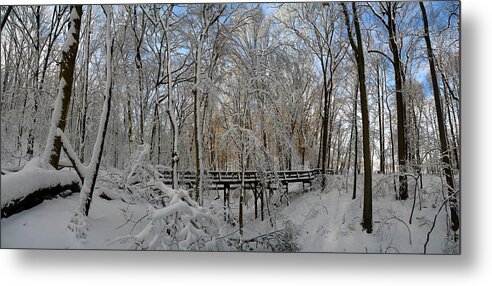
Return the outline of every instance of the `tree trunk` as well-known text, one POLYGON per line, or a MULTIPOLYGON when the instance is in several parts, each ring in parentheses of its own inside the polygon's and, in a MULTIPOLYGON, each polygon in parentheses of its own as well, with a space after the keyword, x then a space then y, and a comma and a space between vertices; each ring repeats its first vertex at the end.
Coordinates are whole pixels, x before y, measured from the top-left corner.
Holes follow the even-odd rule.
POLYGON ((169 16, 171 15, 173 8, 171 4, 168 16, 166 19, 166 28, 164 32, 166 42, 167 56, 166 54, 167 60, 168 88, 168 105, 166 111, 169 117, 171 126, 172 138, 173 136, 172 147, 171 159, 172 169, 172 188, 176 190, 178 189, 178 163, 179 159, 178 150, 178 126, 176 121, 176 117, 174 111, 174 105, 172 89, 173 89, 172 71, 171 48, 169 42, 169 31, 170 27, 169 22, 169 16))
MULTIPOLYGON (((244 209, 243 211, 244 199, 244 186, 245 188, 244 179, 245 174, 244 153, 244 143, 241 143, 240 163, 241 167, 241 185, 240 190, 239 211, 239 230, 241 237, 243 234, 243 228, 244 226, 243 217, 244 209)), ((241 136, 242 138, 242 134, 241 132, 241 136)))
POLYGON ((353 183, 353 190, 352 199, 356 199, 357 181, 358 157, 358 133, 357 112, 357 107, 359 88, 359 84, 357 84, 357 86, 354 99, 354 106, 353 125, 355 138, 354 147, 354 170, 353 172, 354 176, 353 183))
POLYGON ((201 117, 200 90, 199 86, 201 81, 201 60, 202 54, 203 36, 204 38, 203 32, 200 36, 196 52, 195 74, 195 78, 194 85, 192 92, 194 96, 194 134, 195 156, 195 167, 196 175, 195 188, 196 186, 195 194, 195 198, 199 205, 202 205, 203 172, 202 167, 202 142, 201 121, 201 117))
POLYGON ((458 171, 459 169, 459 160, 458 147, 458 143, 456 139, 453 120, 451 113, 451 109, 450 106, 452 106, 452 102, 449 98, 447 90, 445 86, 444 85, 444 79, 443 82, 443 87, 444 99, 447 106, 446 107, 451 135, 451 140, 448 141, 450 141, 451 149, 453 150, 452 154, 454 155, 454 166, 458 171))
POLYGON ((142 20, 142 30, 140 36, 138 35, 137 30, 137 23, 138 19, 136 10, 136 6, 134 6, 133 15, 134 19, 133 26, 132 26, 136 43, 135 48, 136 52, 135 57, 135 65, 137 70, 138 76, 138 95, 140 112, 139 113, 140 118, 139 122, 140 132, 140 144, 144 144, 144 119, 145 101, 143 89, 143 75, 142 66, 141 51, 141 47, 143 40, 144 32, 145 28, 142 20))
POLYGON ((378 115, 379 123, 379 132, 380 154, 380 172, 381 174, 385 174, 385 148, 384 127, 384 110, 382 107, 382 89, 380 85, 381 80, 380 79, 380 69, 378 64, 377 66, 377 85, 378 105, 378 109, 379 117, 378 115))
POLYGON ((36 33, 34 45, 35 51, 35 58, 33 82, 33 88, 35 91, 32 97, 33 107, 32 114, 30 114, 31 121, 29 130, 28 135, 26 155, 27 155, 29 160, 32 159, 34 151, 34 131, 36 124, 36 115, 38 107, 38 98, 40 97, 42 88, 39 79, 40 69, 41 47, 40 37, 41 21, 41 7, 37 6, 35 11, 36 27, 36 33))
POLYGON ((399 177, 399 200, 406 200, 408 197, 407 177, 403 174, 409 170, 407 170, 407 140, 406 136, 407 132, 406 123, 406 118, 405 114, 406 110, 403 92, 403 73, 401 65, 400 52, 397 44, 396 37, 395 7, 396 3, 387 2, 387 11, 389 43, 390 49, 393 55, 393 63, 395 78, 397 113, 398 152, 398 160, 400 176, 399 177))
POLYGON ((79 151, 79 156, 84 163, 85 157, 85 142, 86 128, 86 124, 88 105, 87 99, 88 95, 89 83, 89 74, 90 52, 91 28, 92 5, 88 5, 87 26, 87 34, 85 50, 86 62, 85 60, 84 83, 84 88, 82 98, 83 103, 82 110, 80 131, 79 146, 80 146, 79 151))
POLYGON ((158 94, 158 89, 156 86, 155 92, 156 90, 156 94, 154 102, 153 122, 152 126, 150 144, 150 149, 151 161, 153 164, 157 164, 158 160, 159 152, 157 151, 158 147, 157 139, 158 135, 158 125, 160 124, 159 105, 158 94))
POLYGON ((69 30, 67 39, 63 46, 60 65, 60 78, 57 90, 57 97, 51 123, 43 158, 47 162, 57 169, 59 163, 61 147, 62 143, 60 138, 57 134, 57 129, 63 130, 65 129, 67 114, 69 109, 72 91, 73 79, 79 40, 82 12, 82 6, 80 5, 70 6, 70 13, 69 30))
POLYGON ((13 6, 7 6, 7 9, 4 14, 2 18, 1 17, 0 27, 0 31, 2 31, 5 24, 8 18, 10 13, 11 13, 13 6))
POLYGON ((128 144, 129 155, 133 154, 132 153, 132 137, 133 127, 132 116, 131 103, 131 99, 129 90, 129 86, 126 77, 126 73, 125 75, 125 79, 126 87, 125 85, 126 98, 126 102, 127 120, 128 120, 127 124, 128 132, 127 136, 128 144))
POLYGON ((440 142, 442 161, 447 184, 451 217, 451 227, 454 232, 459 231, 459 220, 457 206, 456 191, 454 187, 453 173, 451 167, 450 155, 448 147, 445 125, 444 124, 444 117, 441 104, 441 101, 439 88, 435 66, 433 51, 430 37, 427 17, 426 10, 423 2, 419 2, 419 4, 421 9, 425 32, 424 36, 426 43, 429 63, 434 96, 438 126, 440 142))
POLYGON ((342 4, 344 15, 345 13, 346 24, 350 42, 356 58, 358 73, 358 77, 360 89, 360 98, 362 118, 363 136, 364 177, 364 190, 363 217, 362 226, 368 233, 372 233, 372 170, 370 146, 369 130, 370 126, 365 76, 365 66, 363 48, 361 32, 356 3, 352 1, 352 7, 353 19, 357 43, 354 42, 350 27, 350 20, 348 12, 344 5, 342 4))
POLYGON ((323 81, 323 106, 322 129, 322 150, 321 169, 323 178, 322 181, 322 187, 325 188, 325 184, 326 164, 327 154, 328 150, 327 146, 328 136, 328 93, 327 81, 326 76, 327 78, 326 66, 322 59, 323 81))
POLYGON ((111 23, 112 19, 110 6, 105 7, 106 15, 106 77, 105 100, 99 124, 97 136, 88 170, 89 170, 88 178, 85 178, 81 193, 81 202, 83 202, 85 196, 85 202, 81 211, 86 216, 88 215, 97 176, 103 151, 105 137, 107 132, 107 129, 111 107, 112 87, 112 42, 111 23))

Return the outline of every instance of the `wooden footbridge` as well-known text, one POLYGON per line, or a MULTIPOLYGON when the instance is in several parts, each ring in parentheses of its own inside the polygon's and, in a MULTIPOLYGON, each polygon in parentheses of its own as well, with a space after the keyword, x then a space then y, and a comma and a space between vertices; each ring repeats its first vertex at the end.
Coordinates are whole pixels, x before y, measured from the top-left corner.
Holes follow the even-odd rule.
MULTIPOLYGON (((254 197, 255 215, 256 219, 258 216, 258 202, 260 203, 261 211, 261 218, 263 221, 264 213, 264 205, 265 191, 268 191, 271 195, 273 191, 280 191, 280 196, 288 201, 289 184, 296 183, 302 183, 303 188, 307 185, 312 186, 313 182, 321 173, 321 169, 314 169, 312 170, 295 170, 272 172, 245 171, 244 173, 239 171, 210 171, 205 173, 204 182, 208 190, 223 191, 223 201, 224 207, 229 207, 231 195, 231 191, 239 189, 243 184, 245 190, 251 190, 254 197)), ((186 171, 184 172, 178 172, 178 181, 179 185, 184 185, 192 189, 196 183, 196 177, 195 172, 186 171)), ((158 173, 162 175, 161 179, 165 184, 172 185, 172 171, 168 170, 162 170, 158 173)), ((328 171, 327 174, 333 174, 333 171, 328 171)))
MULTIPOLYGON (((321 169, 314 169, 312 170, 302 170, 270 172, 244 171, 246 172, 232 171, 213 171, 205 172, 204 183, 207 191, 223 191, 223 201, 224 207, 230 208, 231 196, 231 191, 240 190, 242 185, 244 185, 244 189, 252 192, 254 197, 255 215, 256 219, 258 216, 258 203, 260 203, 261 211, 261 218, 263 221, 264 215, 264 205, 265 193, 269 192, 270 196, 275 191, 280 191, 280 199, 284 198, 288 201, 289 184, 296 183, 302 183, 303 189, 307 183, 311 187, 314 181, 321 173, 321 169)), ((32 207, 46 199, 43 191, 43 196, 39 196, 35 194, 20 202, 14 202, 11 210, 7 212, 6 208, 2 206, 2 218, 32 207)), ((190 171, 178 172, 178 184, 192 188, 196 185, 196 177, 194 172, 190 171)), ((54 197, 60 193, 68 189, 72 191, 79 191, 78 185, 73 185, 66 186, 58 186, 53 188, 52 192, 48 192, 49 198, 54 197)), ((163 169, 157 170, 164 184, 172 185, 172 171, 163 169)), ((17 169, 1 169, 2 175, 18 171, 17 169)), ((59 166, 62 168, 72 168, 70 164, 66 163, 59 166)), ((333 174, 333 171, 327 170, 326 174, 333 174)))
MULTIPOLYGON (((245 171, 244 174, 239 171, 210 171, 205 173, 204 181, 211 189, 221 190, 241 187, 244 180, 245 189, 253 189, 263 184, 265 188, 271 190, 278 189, 278 184, 283 185, 288 191, 288 183, 300 183, 312 185, 313 180, 322 172, 318 169, 313 170, 304 170, 284 171, 260 173, 256 171, 245 171)), ((195 172, 189 171, 178 172, 178 181, 180 185, 185 185, 189 187, 194 187, 196 180, 195 172)), ((159 171, 162 175, 163 183, 171 185, 172 183, 172 172, 169 170, 159 171)))

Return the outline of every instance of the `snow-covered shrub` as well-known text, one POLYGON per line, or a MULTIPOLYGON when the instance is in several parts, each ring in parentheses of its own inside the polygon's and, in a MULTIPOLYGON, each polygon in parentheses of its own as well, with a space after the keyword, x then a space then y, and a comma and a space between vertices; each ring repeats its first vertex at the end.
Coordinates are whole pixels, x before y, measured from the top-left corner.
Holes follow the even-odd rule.
POLYGON ((125 192, 122 192, 125 188, 123 181, 122 171, 118 169, 114 168, 109 170, 102 169, 99 171, 99 175, 95 187, 95 195, 103 198, 109 200, 121 199, 127 202, 129 197, 125 192))
POLYGON ((140 201, 148 204, 146 219, 141 220, 147 224, 137 233, 120 237, 114 240, 123 242, 132 241, 131 246, 137 249, 150 250, 215 250, 215 238, 219 233, 219 222, 216 216, 209 209, 202 207, 190 197, 188 191, 182 189, 174 190, 163 183, 163 176, 161 172, 167 168, 163 166, 155 166, 150 163, 150 144, 143 144, 138 147, 126 169, 123 177, 125 187, 133 201, 140 201))
POLYGON ((152 170, 150 164, 150 145, 147 143, 143 143, 145 144, 138 145, 136 150, 130 157, 126 164, 125 163, 124 181, 127 186, 131 186, 140 184, 150 179, 152 170))
POLYGON ((206 208, 199 206, 195 201, 191 199, 188 193, 182 189, 176 190, 170 188, 161 183, 154 184, 162 191, 164 197, 170 198, 165 207, 159 208, 149 205, 148 214, 148 221, 145 227, 141 231, 136 234, 132 234, 117 238, 116 241, 124 241, 131 240, 135 249, 150 250, 213 250, 215 241, 214 239, 219 233, 219 224, 217 218, 206 208))
POLYGON ((163 206, 164 204, 161 190, 154 185, 163 178, 162 174, 157 170, 162 170, 162 166, 156 167, 150 164, 150 146, 147 142, 143 144, 138 146, 136 150, 132 155, 126 165, 122 180, 122 184, 126 192, 131 196, 133 200, 153 204, 159 206, 163 206))

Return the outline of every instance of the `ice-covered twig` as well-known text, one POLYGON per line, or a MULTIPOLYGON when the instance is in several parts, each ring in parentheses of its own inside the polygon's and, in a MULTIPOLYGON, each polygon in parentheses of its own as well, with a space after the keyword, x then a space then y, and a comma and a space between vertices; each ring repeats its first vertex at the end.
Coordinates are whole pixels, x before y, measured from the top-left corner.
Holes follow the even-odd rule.
POLYGON ((427 234, 426 239, 426 241, 424 245, 424 254, 426 254, 427 248, 428 243, 430 239, 430 235, 434 229, 436 224, 437 218, 442 209, 452 196, 453 198, 459 190, 456 190, 453 194, 447 197, 442 203, 438 211, 435 215, 433 221, 432 227, 431 228, 427 234))

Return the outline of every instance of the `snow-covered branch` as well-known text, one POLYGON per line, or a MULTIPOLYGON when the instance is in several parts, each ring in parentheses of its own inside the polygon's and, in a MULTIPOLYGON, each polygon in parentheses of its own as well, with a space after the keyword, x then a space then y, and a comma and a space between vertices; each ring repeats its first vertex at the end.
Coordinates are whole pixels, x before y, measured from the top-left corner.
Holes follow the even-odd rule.
POLYGON ((87 167, 82 164, 75 151, 71 145, 69 140, 61 129, 57 128, 57 134, 61 139, 62 143, 62 147, 80 178, 83 181, 86 176, 87 172, 87 167))

